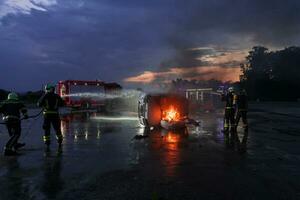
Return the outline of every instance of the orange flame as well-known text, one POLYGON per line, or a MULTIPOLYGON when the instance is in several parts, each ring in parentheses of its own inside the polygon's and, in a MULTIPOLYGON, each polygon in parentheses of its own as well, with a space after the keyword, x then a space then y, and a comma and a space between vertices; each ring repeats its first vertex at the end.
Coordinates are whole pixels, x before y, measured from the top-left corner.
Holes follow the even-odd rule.
POLYGON ((172 104, 170 107, 169 105, 169 108, 163 111, 162 119, 170 122, 171 121, 179 121, 180 119, 180 114, 177 110, 172 104))

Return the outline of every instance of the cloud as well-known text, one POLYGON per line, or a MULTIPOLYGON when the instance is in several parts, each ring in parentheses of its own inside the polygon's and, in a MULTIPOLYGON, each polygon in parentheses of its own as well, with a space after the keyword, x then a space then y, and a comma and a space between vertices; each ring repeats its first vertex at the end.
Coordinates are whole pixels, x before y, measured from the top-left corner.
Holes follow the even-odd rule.
MULTIPOLYGON (((195 48, 186 49, 184 53, 180 54, 182 56, 180 62, 173 62, 177 64, 171 67, 165 65, 157 71, 145 71, 137 75, 128 77, 124 79, 124 82, 129 83, 152 83, 167 82, 177 78, 183 78, 189 80, 209 80, 213 79, 222 81, 224 82, 229 81, 233 82, 238 81, 241 74, 240 64, 245 62, 245 58, 248 52, 243 50, 228 49, 216 47, 193 47, 195 48)), ((173 61, 177 61, 174 58, 173 61)))
POLYGON ((175 66, 185 68, 189 67, 202 66, 208 66, 212 65, 213 66, 217 65, 226 67, 227 66, 233 66, 233 67, 237 66, 241 63, 245 63, 245 58, 247 54, 247 50, 239 49, 240 50, 235 49, 220 47, 209 46, 205 47, 195 47, 187 49, 178 49, 170 58, 166 59, 161 62, 160 67, 164 69, 175 66))
POLYGON ((0 4, 0 19, 10 14, 30 14, 32 10, 36 10, 44 12, 47 11, 47 7, 52 6, 57 4, 56 0, 5 0, 1 3, 0 4))
POLYGON ((187 80, 218 80, 224 82, 234 82, 239 81, 239 77, 241 74, 241 70, 236 67, 228 67, 226 68, 218 66, 203 66, 199 67, 193 67, 185 69, 183 68, 171 68, 167 71, 153 72, 155 71, 145 71, 135 76, 129 77, 124 79, 124 82, 131 83, 139 84, 160 83, 164 83, 169 82, 177 78, 183 78, 187 80))
MULTIPOLYGON (((237 74, 233 77, 229 74, 234 74, 247 51, 255 45, 265 45, 276 48, 292 45, 299 45, 300 41, 300 1, 296 0, 281 1, 277 0, 224 0, 220 1, 202 0, 191 0, 187 1, 177 0, 153 0, 149 1, 133 0, 38 0, 0 0, 0 20, 2 24, 0 28, 0 69, 7 74, 0 79, 0 84, 2 88, 36 89, 46 82, 55 82, 61 79, 99 79, 120 82, 124 79, 138 77, 149 82, 170 80, 180 76, 189 78, 202 79, 208 77, 215 77, 222 79, 219 75, 223 72, 230 75, 224 79, 236 80, 237 74), (15 78, 16 72, 21 75, 15 78)), ((127 79, 138 84, 139 79, 127 79)))
POLYGON ((152 83, 152 82, 161 80, 164 82, 172 77, 174 78, 175 77, 179 74, 177 73, 182 73, 182 69, 181 71, 179 68, 171 68, 167 71, 162 72, 144 71, 143 73, 136 76, 129 77, 123 80, 126 82, 131 83, 152 83))
POLYGON ((238 65, 245 62, 245 59, 248 53, 247 50, 233 50, 227 49, 229 50, 223 50, 215 51, 215 53, 202 56, 198 58, 196 58, 207 64, 212 65, 225 66, 223 67, 229 66, 233 67, 240 66, 238 65))
POLYGON ((154 81, 159 77, 164 76, 170 73, 168 72, 156 72, 148 71, 144 71, 143 73, 136 76, 125 78, 127 79, 124 79, 125 82, 134 83, 150 83, 154 81))

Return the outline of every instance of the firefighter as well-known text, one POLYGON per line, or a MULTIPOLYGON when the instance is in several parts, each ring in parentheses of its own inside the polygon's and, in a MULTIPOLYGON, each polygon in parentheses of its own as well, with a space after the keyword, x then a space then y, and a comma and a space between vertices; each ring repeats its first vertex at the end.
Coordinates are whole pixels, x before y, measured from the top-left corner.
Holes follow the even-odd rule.
POLYGON ((236 96, 234 93, 234 89, 233 87, 229 87, 227 93, 227 94, 222 93, 222 101, 224 101, 226 102, 225 106, 224 123, 224 132, 227 133, 228 133, 229 129, 233 131, 235 127, 235 117, 234 119, 235 113, 236 96))
POLYGON ((236 123, 236 129, 240 120, 240 118, 242 118, 244 130, 247 131, 248 129, 247 115, 248 105, 247 94, 245 89, 242 89, 237 96, 237 107, 236 120, 235 125, 236 123))
POLYGON ((45 93, 40 99, 38 102, 38 106, 43 108, 44 119, 43 128, 45 132, 43 138, 44 142, 48 150, 50 143, 50 137, 51 123, 56 133, 56 138, 59 145, 59 147, 61 147, 63 139, 63 138, 60 126, 60 118, 59 114, 58 109, 64 105, 64 103, 61 97, 55 93, 55 86, 51 85, 52 84, 47 84, 45 87, 45 93))
POLYGON ((24 104, 20 102, 17 94, 15 93, 9 93, 6 101, 3 102, 0 106, 0 111, 3 115, 3 120, 5 121, 6 125, 10 138, 6 144, 4 150, 4 155, 9 156, 13 155, 17 155, 17 151, 15 151, 26 144, 24 143, 18 143, 21 133, 21 124, 20 113, 22 113, 24 117, 24 119, 28 119, 27 109, 26 108, 24 104))

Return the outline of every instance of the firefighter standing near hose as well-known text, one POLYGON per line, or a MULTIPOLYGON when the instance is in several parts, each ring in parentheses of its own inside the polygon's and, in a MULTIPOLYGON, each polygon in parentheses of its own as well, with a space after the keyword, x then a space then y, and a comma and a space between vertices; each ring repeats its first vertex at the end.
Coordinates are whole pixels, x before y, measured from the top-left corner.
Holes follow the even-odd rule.
POLYGON ((233 87, 229 87, 227 93, 225 94, 224 92, 222 95, 222 101, 223 101, 227 102, 225 104, 224 124, 224 133, 227 134, 228 134, 230 129, 230 131, 234 131, 235 129, 235 110, 236 100, 236 96, 234 93, 234 89, 233 87))
POLYGON ((63 138, 60 125, 60 118, 59 114, 58 109, 64 105, 64 103, 61 97, 55 93, 55 86, 51 85, 52 84, 47 84, 45 87, 45 93, 40 99, 38 102, 38 106, 43 108, 44 119, 43 128, 45 132, 43 138, 45 144, 46 144, 48 150, 50 143, 50 137, 51 123, 56 133, 56 138, 59 145, 59 147, 61 147, 63 139, 63 138))
POLYGON ((20 102, 17 94, 15 93, 9 93, 6 101, 3 102, 0 106, 0 111, 3 115, 3 119, 6 124, 6 125, 10 138, 6 144, 4 150, 4 155, 9 156, 13 155, 17 155, 17 154, 16 150, 25 145, 25 143, 18 143, 21 133, 21 124, 20 113, 22 113, 24 117, 24 119, 28 119, 27 109, 26 108, 24 104, 20 102))

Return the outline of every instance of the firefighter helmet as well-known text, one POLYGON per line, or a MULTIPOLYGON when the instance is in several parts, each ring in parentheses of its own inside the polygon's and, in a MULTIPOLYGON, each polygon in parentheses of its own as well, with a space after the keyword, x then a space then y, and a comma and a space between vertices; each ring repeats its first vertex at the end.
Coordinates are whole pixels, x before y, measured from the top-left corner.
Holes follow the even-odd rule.
POLYGON ((45 91, 48 92, 54 92, 55 90, 55 86, 51 84, 47 84, 46 86, 45 84, 45 91))
POLYGON ((10 100, 18 100, 19 99, 17 94, 13 92, 11 93, 9 93, 7 99, 10 100))

